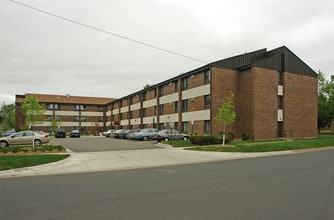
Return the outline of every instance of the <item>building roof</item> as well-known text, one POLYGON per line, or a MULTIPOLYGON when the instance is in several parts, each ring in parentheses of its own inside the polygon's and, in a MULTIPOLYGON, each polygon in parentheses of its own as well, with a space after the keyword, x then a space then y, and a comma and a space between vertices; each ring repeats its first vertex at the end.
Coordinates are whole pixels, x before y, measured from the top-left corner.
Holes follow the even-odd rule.
POLYGON ((39 102, 44 103, 55 103, 59 104, 63 103, 70 104, 77 104, 98 105, 104 105, 109 103, 115 100, 114 98, 93 97, 74 96, 68 95, 55 95, 43 94, 39 94, 27 93, 29 94, 21 95, 16 95, 16 103, 20 103, 27 97, 31 96, 35 96, 39 102))
POLYGON ((212 67, 213 66, 224 68, 237 70, 241 71, 253 67, 259 67, 283 72, 287 72, 313 77, 317 77, 317 73, 311 68, 306 64, 297 56, 290 50, 285 46, 284 46, 268 51, 267 49, 263 49, 239 55, 225 59, 217 61, 212 63, 212 67))
POLYGON ((135 92, 125 96, 119 99, 120 100, 149 90, 174 81, 181 78, 186 77, 191 75, 208 69, 212 66, 214 67, 223 68, 241 71, 254 67, 259 67, 278 71, 287 72, 313 77, 317 77, 317 73, 305 63, 301 59, 285 46, 283 46, 269 51, 268 52, 266 48, 238 55, 220 60, 210 63, 200 67, 181 74, 169 79, 150 86, 150 87, 135 92))

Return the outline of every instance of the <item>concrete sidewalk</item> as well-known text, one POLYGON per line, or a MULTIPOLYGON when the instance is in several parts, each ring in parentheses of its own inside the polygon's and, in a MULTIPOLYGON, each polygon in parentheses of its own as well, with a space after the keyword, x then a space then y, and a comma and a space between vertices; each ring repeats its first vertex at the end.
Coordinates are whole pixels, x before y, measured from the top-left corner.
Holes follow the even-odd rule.
POLYGON ((163 166, 197 163, 236 159, 257 157, 287 154, 292 153, 292 151, 261 153, 235 153, 213 152, 193 151, 169 147, 166 145, 159 145, 163 148, 159 149, 133 150, 121 151, 92 152, 86 153, 76 153, 69 151, 71 156, 64 160, 48 164, 30 167, 16 169, 4 171, 0 171, 0 178, 17 177, 25 176, 42 175, 64 174, 101 171, 121 170, 128 169, 145 168, 163 166))

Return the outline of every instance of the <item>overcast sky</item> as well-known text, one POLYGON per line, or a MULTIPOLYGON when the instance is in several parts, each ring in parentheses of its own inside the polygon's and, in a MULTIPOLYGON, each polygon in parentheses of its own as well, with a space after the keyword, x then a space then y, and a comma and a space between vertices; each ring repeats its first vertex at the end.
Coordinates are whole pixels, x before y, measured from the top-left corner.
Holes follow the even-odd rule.
MULTIPOLYGON (((334 73, 334 0, 307 1, 303 0, 235 0, 231 1, 223 0, 124 0, 120 1, 110 0, 17 0, 17 1, 84 24, 112 33, 120 35, 161 48, 201 60, 209 63, 218 60, 243 53, 264 48, 272 49, 285 45, 311 67, 315 71, 321 70, 328 76, 334 73)), ((206 64, 200 62, 164 52, 117 37, 110 34, 85 27, 33 10, 8 0, 0 0, 0 99, 7 104, 14 103, 16 94, 34 93, 119 98, 142 89, 145 84, 155 84, 206 64)))

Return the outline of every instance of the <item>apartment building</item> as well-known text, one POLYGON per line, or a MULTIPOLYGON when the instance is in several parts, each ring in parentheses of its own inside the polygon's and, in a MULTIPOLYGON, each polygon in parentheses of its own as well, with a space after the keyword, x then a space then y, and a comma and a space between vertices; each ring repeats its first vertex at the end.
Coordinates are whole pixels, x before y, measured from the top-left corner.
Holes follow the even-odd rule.
POLYGON ((24 95, 16 95, 16 100, 15 104, 16 108, 16 127, 22 129, 26 125, 24 116, 21 111, 21 104, 25 99, 26 97, 35 96, 40 103, 45 106, 46 109, 44 122, 35 125, 35 129, 50 132, 57 128, 63 128, 68 132, 74 129, 80 130, 83 133, 97 133, 104 130, 106 126, 106 105, 115 99, 111 98, 87 97, 64 95, 66 96, 59 95, 37 94, 26 94, 24 95))
MULTIPOLYGON (((233 132, 238 139, 244 133, 248 133, 252 139, 273 139, 281 137, 317 137, 317 74, 313 70, 285 46, 269 51, 263 49, 239 55, 211 63, 156 84, 118 99, 101 99, 99 103, 89 103, 96 108, 91 111, 93 115, 88 124, 81 122, 81 126, 87 130, 93 127, 94 121, 106 129, 110 127, 134 129, 153 127, 160 129, 176 128, 182 132, 188 133, 209 134, 216 135, 223 131, 223 127, 214 120, 219 108, 230 92, 234 92, 234 100, 236 115, 236 119, 234 123, 227 127, 227 132, 233 132)), ((70 118, 81 115, 88 117, 87 112, 78 110, 72 109, 70 118)), ((79 102, 72 102, 69 108, 82 104, 87 105, 79 102)), ((44 100, 43 103, 50 104, 57 104, 57 102, 44 100)), ((54 110, 49 109, 48 115, 56 115, 54 110)), ((66 124, 68 128, 73 126, 64 121, 62 126, 66 124)), ((76 120, 71 120, 80 125, 76 120)))
POLYGON ((243 133, 248 133, 253 139, 274 139, 280 137, 317 137, 317 74, 291 51, 284 46, 270 51, 263 49, 217 61, 180 75, 114 101, 107 108, 107 121, 113 126, 121 128, 138 128, 155 127, 161 129, 174 127, 182 132, 190 133, 209 134, 218 135, 224 128, 214 120, 219 108, 230 92, 234 92, 234 102, 237 116, 235 122, 227 128, 227 132, 233 132, 239 139, 243 133))

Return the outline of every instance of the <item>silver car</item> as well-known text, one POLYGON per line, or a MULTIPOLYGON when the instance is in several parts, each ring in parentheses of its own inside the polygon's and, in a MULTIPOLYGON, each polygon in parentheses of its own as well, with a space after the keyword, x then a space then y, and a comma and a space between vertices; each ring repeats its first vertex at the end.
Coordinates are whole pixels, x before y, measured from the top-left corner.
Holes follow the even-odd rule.
POLYGON ((136 140, 142 140, 146 141, 152 137, 154 135, 158 133, 158 129, 150 128, 148 129, 143 129, 138 132, 134 133, 131 135, 131 139, 136 140))
POLYGON ((173 129, 167 129, 157 132, 159 133, 155 135, 151 138, 158 141, 159 142, 163 141, 176 140, 185 140, 189 139, 189 135, 187 134, 182 134, 178 132, 180 131, 173 129))
POLYGON ((36 132, 30 130, 28 131, 23 131, 15 133, 6 137, 0 138, 0 147, 6 147, 14 145, 32 145, 34 142, 34 146, 39 146, 43 143, 47 143, 49 142, 49 138, 48 135, 43 132, 36 131, 36 132))

